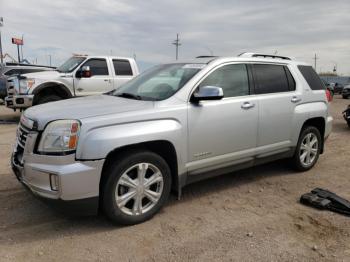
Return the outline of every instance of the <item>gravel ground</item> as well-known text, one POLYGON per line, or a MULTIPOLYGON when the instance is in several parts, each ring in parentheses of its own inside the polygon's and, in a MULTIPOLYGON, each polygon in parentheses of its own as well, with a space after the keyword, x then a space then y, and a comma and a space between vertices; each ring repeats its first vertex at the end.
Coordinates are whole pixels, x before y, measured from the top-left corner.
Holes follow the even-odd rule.
MULTIPOLYGON (((335 120, 333 132, 326 143, 325 153, 321 156, 317 165, 310 171, 303 173, 296 173, 287 167, 285 160, 218 177, 187 186, 179 202, 173 195, 163 210, 150 221, 135 226, 125 227, 117 227, 108 222, 103 216, 80 218, 71 218, 55 212, 37 200, 18 183, 10 169, 9 160, 15 133, 16 125, 0 123, 0 261, 185 261, 189 260, 198 261, 350 261, 350 218, 326 211, 320 211, 300 205, 298 201, 300 195, 316 187, 323 187, 335 192, 344 197, 350 199, 350 163, 349 159, 350 145, 350 130, 341 116, 341 112, 350 101, 335 97, 331 107, 335 120)), ((0 119, 9 122, 19 119, 19 113, 14 113, 0 105, 0 119)))

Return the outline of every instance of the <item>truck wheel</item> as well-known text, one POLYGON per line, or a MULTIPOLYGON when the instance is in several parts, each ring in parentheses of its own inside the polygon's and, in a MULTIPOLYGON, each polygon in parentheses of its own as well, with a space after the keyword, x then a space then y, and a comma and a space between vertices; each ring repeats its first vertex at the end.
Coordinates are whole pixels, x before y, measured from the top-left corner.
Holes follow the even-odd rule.
POLYGON ((322 141, 321 136, 319 130, 315 127, 311 126, 307 126, 302 129, 294 155, 292 159, 292 163, 294 168, 299 171, 306 171, 312 168, 316 163, 319 157, 321 146, 322 141))
POLYGON ((61 100, 63 99, 59 96, 55 95, 44 95, 46 96, 39 97, 37 101, 35 101, 34 105, 44 104, 45 103, 57 101, 61 100))
POLYGON ((166 201, 169 195, 171 187, 171 175, 169 166, 163 158, 153 152, 145 151, 135 151, 117 159, 106 171, 107 178, 102 189, 102 203, 105 214, 114 222, 119 224, 130 225, 139 223, 147 220, 154 216, 159 211, 166 201))

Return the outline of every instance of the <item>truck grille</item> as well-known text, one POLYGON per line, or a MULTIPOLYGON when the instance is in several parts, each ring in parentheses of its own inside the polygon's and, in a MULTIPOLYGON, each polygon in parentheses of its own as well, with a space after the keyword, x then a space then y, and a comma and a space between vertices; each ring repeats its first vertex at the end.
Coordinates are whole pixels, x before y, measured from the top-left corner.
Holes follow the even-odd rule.
POLYGON ((11 79, 7 81, 7 92, 8 96, 12 96, 15 95, 15 90, 14 81, 11 79))

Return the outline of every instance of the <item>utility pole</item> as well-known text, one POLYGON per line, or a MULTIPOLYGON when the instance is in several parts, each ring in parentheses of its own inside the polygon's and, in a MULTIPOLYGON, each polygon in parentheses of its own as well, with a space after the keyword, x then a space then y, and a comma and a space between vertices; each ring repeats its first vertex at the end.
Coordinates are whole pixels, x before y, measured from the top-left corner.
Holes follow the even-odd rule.
MULTIPOLYGON (((21 46, 21 53, 22 61, 24 59, 23 52, 23 43, 21 46)), ((22 44, 23 42, 24 34, 22 34, 22 44)))
MULTIPOLYGON (((0 61, 2 65, 3 63, 3 53, 2 48, 1 33, 1 29, 0 31, 0 56, 1 60, 0 61)), ((3 17, 0 17, 0 29, 3 25, 3 17)))
POLYGON ((175 42, 171 43, 176 46, 176 60, 178 60, 178 49, 180 45, 181 47, 180 39, 179 38, 179 34, 177 34, 177 36, 176 40, 173 41, 175 42))
POLYGON ((319 57, 317 57, 316 52, 313 59, 314 59, 314 70, 316 71, 317 70, 316 65, 317 67, 317 59, 319 59, 319 57))

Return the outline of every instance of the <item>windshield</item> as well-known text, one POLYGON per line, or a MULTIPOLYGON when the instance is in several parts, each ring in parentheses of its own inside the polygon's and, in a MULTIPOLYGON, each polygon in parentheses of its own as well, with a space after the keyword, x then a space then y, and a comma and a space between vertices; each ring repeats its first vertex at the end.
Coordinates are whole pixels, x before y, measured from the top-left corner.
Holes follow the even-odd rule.
POLYGON ((79 64, 87 58, 84 57, 72 57, 70 58, 60 66, 57 69, 57 71, 61 72, 66 73, 73 71, 79 64))
POLYGON ((157 101, 169 98, 185 85, 189 80, 205 66, 205 64, 190 64, 180 63, 178 64, 168 64, 156 66, 145 72, 128 82, 112 93, 112 95, 133 99, 157 101))

